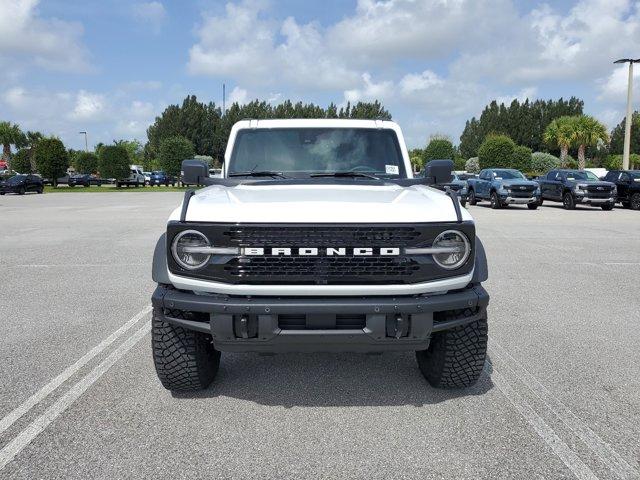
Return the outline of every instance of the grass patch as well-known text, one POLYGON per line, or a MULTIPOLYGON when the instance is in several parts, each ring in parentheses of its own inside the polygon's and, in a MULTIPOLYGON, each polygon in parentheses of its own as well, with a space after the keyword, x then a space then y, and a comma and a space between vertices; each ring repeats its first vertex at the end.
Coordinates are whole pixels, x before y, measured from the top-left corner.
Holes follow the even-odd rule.
POLYGON ((49 186, 45 186, 45 193, 104 193, 127 192, 183 192, 192 187, 163 187, 165 186, 159 187, 123 187, 117 188, 113 185, 108 185, 84 187, 80 186, 70 187, 63 185, 56 188, 49 186))

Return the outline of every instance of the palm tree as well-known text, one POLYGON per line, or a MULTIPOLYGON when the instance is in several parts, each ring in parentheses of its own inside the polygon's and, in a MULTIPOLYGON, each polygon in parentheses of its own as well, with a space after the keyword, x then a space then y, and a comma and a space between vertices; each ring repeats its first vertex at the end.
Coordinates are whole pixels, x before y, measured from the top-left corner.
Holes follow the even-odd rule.
POLYGON ((11 145, 21 145, 24 141, 24 135, 18 125, 4 121, 0 123, 0 143, 3 147, 2 159, 9 162, 11 155, 11 145))
POLYGON ((596 146, 599 142, 609 142, 609 135, 605 126, 592 116, 585 115, 575 116, 573 140, 578 146, 578 169, 585 169, 585 152, 587 146, 596 146))
POLYGON ((37 131, 27 131, 24 137, 24 141, 25 145, 29 148, 30 155, 30 159, 32 171, 36 172, 35 156, 34 154, 37 143, 45 137, 41 132, 37 131))
POLYGON ((566 156, 567 158, 569 148, 574 144, 575 125, 576 118, 569 116, 562 116, 552 121, 547 127, 544 133, 544 140, 547 145, 560 147, 560 157, 561 163, 564 167, 566 156))

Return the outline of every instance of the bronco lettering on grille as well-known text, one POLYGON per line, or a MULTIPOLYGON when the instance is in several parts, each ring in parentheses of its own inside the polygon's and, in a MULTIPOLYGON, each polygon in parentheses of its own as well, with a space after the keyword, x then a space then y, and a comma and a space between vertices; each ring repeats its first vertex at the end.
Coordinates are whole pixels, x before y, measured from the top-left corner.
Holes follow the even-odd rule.
POLYGON ((358 247, 354 248, 340 247, 319 248, 317 247, 301 247, 297 248, 283 247, 246 247, 242 249, 242 254, 248 256, 267 256, 265 255, 277 256, 372 256, 376 255, 381 256, 400 256, 400 247, 358 247))

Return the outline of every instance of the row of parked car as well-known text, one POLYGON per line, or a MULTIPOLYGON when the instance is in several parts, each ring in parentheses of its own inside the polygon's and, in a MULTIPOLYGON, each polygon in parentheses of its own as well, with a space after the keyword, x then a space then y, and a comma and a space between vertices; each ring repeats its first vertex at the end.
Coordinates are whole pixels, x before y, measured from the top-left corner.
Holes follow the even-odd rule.
POLYGON ((535 179, 527 179, 522 172, 512 169, 484 169, 478 175, 466 174, 455 174, 449 187, 457 192, 463 207, 467 202, 472 206, 482 201, 488 201, 494 210, 510 205, 525 205, 534 211, 546 201, 562 203, 563 207, 568 210, 575 209, 577 205, 587 205, 611 211, 616 203, 621 203, 625 207, 640 211, 640 170, 611 170, 601 179, 591 172, 585 170, 557 169, 535 179))

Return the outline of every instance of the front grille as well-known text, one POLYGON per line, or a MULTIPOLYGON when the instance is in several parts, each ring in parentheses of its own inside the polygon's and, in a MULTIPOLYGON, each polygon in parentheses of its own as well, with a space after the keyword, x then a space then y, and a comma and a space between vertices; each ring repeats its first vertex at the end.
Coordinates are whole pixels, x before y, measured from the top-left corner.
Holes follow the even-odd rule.
POLYGON ((467 274, 473 267, 474 251, 465 265, 454 271, 447 271, 437 266, 430 255, 408 255, 403 252, 406 247, 428 247, 442 231, 453 229, 462 231, 467 235, 473 248, 475 236, 473 222, 426 224, 319 225, 299 224, 209 224, 170 222, 167 233, 167 256, 170 271, 178 275, 231 284, 274 285, 307 284, 312 285, 411 284, 467 274), (219 247, 234 246, 260 248, 270 252, 272 248, 291 248, 292 255, 253 254, 249 255, 220 255, 213 257, 206 267, 193 271, 186 271, 176 263, 170 250, 172 240, 178 232, 185 229, 196 229, 207 236, 211 244, 219 247), (375 252, 384 247, 398 248, 401 255, 384 255, 375 252), (326 256, 326 248, 344 248, 347 254, 326 256), (316 255, 299 255, 298 248, 316 248, 320 253, 316 255), (372 248, 374 253, 370 255, 356 255, 353 250, 358 248, 372 248))
POLYGON ((230 227, 224 234, 232 245, 250 246, 276 245, 281 247, 300 246, 322 246, 326 247, 339 246, 376 246, 405 245, 421 235, 414 227, 334 227, 330 226, 322 227, 317 226, 309 227, 279 228, 256 226, 230 227))
POLYGON ((531 185, 513 185, 509 187, 510 196, 516 198, 527 198, 531 197, 533 193, 537 186, 531 185))
POLYGON ((606 186, 587 186, 587 190, 589 198, 609 198, 611 195, 612 187, 606 186))
POLYGON ((377 277, 381 279, 397 277, 410 278, 419 268, 417 263, 404 257, 395 258, 389 257, 305 257, 293 256, 289 257, 275 256, 273 257, 244 257, 236 258, 227 263, 224 268, 231 275, 238 278, 245 277, 260 281, 278 276, 290 276, 292 281, 297 281, 300 277, 333 278, 337 283, 341 279, 357 275, 366 279, 377 277))

